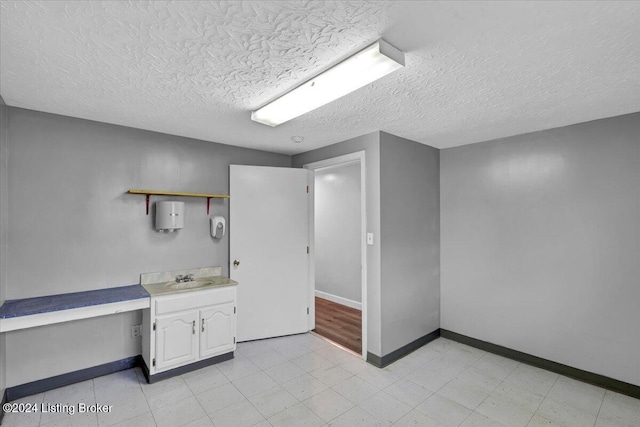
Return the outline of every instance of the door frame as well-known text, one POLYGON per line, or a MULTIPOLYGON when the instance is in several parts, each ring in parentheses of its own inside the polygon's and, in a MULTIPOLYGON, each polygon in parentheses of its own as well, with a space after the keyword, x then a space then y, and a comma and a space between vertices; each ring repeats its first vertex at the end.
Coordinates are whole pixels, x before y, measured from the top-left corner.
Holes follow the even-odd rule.
MULTIPOLYGON (((366 210, 366 184, 365 151, 360 151, 319 161, 304 164, 303 168, 313 171, 323 168, 351 163, 360 163, 360 179, 361 225, 361 257, 362 321, 362 352, 361 356, 365 361, 367 357, 367 252, 366 235, 367 231, 366 210)), ((311 193, 309 214, 310 218, 310 238, 309 238, 312 255, 310 261, 310 282, 311 286, 310 299, 310 307, 312 307, 310 315, 310 330, 315 328, 315 215, 315 201, 314 174, 310 174, 310 183, 311 193)))

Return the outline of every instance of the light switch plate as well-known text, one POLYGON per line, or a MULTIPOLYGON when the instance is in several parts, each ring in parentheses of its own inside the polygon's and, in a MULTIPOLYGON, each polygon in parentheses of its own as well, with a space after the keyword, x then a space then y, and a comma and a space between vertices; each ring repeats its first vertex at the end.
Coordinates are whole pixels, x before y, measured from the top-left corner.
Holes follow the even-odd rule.
POLYGON ((367 245, 373 245, 374 243, 374 237, 373 233, 367 233, 367 245))

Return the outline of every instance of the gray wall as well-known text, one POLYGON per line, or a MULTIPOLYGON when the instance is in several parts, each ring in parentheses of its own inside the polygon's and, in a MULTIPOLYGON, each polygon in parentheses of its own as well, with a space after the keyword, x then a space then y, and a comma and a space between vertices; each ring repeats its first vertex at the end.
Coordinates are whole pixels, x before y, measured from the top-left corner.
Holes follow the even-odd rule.
MULTIPOLYGON (((8 141, 9 145, 8 180, 9 223, 6 297, 12 299, 104 288, 139 283, 139 273, 218 265, 228 274, 228 234, 220 241, 210 238, 205 199, 185 198, 185 228, 177 233, 158 233, 153 228, 153 215, 145 215, 145 196, 124 194, 130 188, 219 193, 229 193, 229 163, 273 166, 290 166, 291 157, 61 116, 8 107, 8 141)), ((6 333, 7 357, 7 385, 12 386, 62 373, 108 362, 140 353, 140 342, 130 338, 130 326, 140 322, 140 311, 124 314, 6 333)), ((228 201, 213 199, 210 212, 228 217, 228 201)), ((167 198, 153 197, 152 202, 167 198)))
MULTIPOLYGON (((8 123, 7 118, 8 108, 0 95, 0 305, 2 305, 6 298, 7 244, 8 218, 8 133, 8 123)), ((6 374, 6 365, 5 338, 4 334, 0 334, 0 400, 4 393, 6 374)))
POLYGON ((366 212, 367 230, 375 235, 377 242, 372 246, 367 246, 367 341, 368 351, 381 357, 381 336, 380 267, 381 263, 379 239, 380 233, 380 148, 379 131, 339 143, 293 156, 292 161, 293 167, 301 167, 305 164, 360 151, 365 151, 366 203, 366 212))
POLYGON ((380 139, 381 225, 381 286, 382 354, 385 355, 419 338, 440 328, 440 235, 439 150, 419 143, 381 132, 380 139))
POLYGON ((361 184, 361 170, 359 162, 346 164, 322 169, 315 172, 314 194, 315 200, 315 264, 316 290, 361 303, 362 284, 361 279, 361 184))
POLYGON ((640 386, 640 311, 638 305, 640 296, 640 114, 633 114, 493 141, 441 150, 442 328, 640 386))

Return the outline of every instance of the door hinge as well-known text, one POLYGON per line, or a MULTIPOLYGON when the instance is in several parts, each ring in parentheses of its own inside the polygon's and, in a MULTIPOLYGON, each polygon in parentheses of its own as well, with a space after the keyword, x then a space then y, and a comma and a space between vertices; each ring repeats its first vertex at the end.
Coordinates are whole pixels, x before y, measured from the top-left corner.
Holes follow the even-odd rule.
POLYGON ((155 367, 156 365, 156 360, 154 357, 152 361, 152 366, 155 367))
POLYGON ((306 186, 306 193, 309 193, 309 186, 306 186))
POLYGON ((236 314, 236 308, 234 305, 234 314, 236 314))
POLYGON ((307 307, 307 315, 311 314, 310 313, 309 307, 307 307))
POLYGON ((156 329, 156 323, 154 320, 153 327, 154 332, 156 329))
POLYGON ((309 246, 307 246, 306 249, 306 253, 309 254, 309 246))

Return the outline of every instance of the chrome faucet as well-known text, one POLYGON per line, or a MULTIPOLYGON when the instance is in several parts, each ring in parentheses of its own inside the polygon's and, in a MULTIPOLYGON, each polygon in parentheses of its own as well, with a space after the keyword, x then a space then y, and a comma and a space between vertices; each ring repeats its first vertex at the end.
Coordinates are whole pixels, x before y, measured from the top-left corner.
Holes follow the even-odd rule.
POLYGON ((194 279, 194 278, 193 274, 189 274, 185 275, 180 275, 176 276, 176 280, 174 280, 178 283, 193 281, 194 279))

